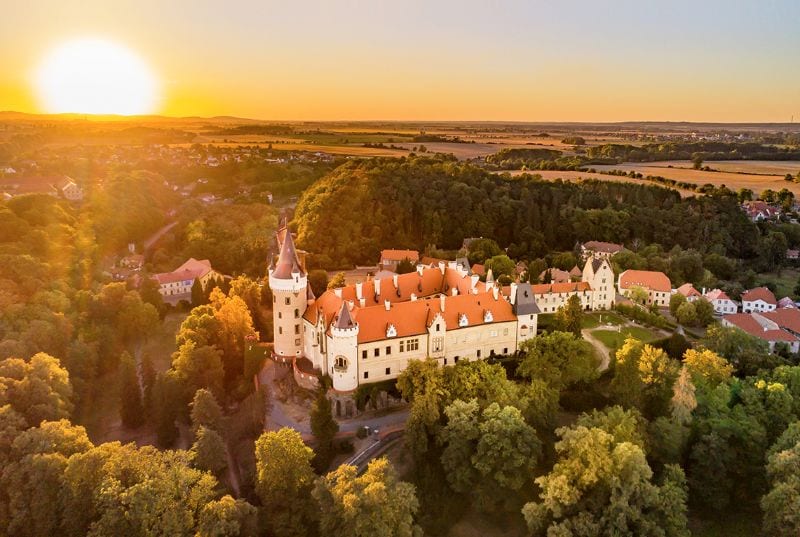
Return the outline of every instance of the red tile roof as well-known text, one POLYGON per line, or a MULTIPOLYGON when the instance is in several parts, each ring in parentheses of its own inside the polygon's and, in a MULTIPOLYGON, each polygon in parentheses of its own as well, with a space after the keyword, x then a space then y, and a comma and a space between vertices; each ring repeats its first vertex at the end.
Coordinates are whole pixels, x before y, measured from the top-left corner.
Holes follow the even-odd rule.
POLYGON ((582 244, 583 248, 589 250, 597 252, 612 253, 616 253, 624 249, 623 245, 619 244, 599 241, 589 241, 582 244))
POLYGON ((755 318, 753 314, 741 313, 724 316, 723 319, 751 335, 767 341, 778 341, 793 342, 798 340, 795 336, 783 329, 765 329, 755 318))
POLYGON ((777 301, 773 293, 767 287, 759 287, 744 292, 741 298, 744 303, 744 301, 753 302, 759 300, 763 300, 766 304, 777 305, 777 301))
POLYGON ((677 292, 688 298, 691 297, 698 297, 702 296, 700 292, 695 289, 691 283, 686 283, 677 288, 677 292))
POLYGON ((731 300, 727 294, 723 291, 719 289, 714 289, 706 293, 705 297, 710 301, 719 300, 731 300))
POLYGON ((415 250, 386 249, 381 251, 381 260, 401 261, 405 259, 409 259, 412 263, 416 263, 419 259, 419 252, 415 250))
POLYGON ((662 272, 635 270, 626 270, 619 275, 619 284, 622 289, 628 289, 632 287, 637 286, 656 291, 667 292, 671 292, 671 283, 668 277, 662 272))
POLYGON ((180 281, 191 280, 202 277, 212 270, 211 265, 209 260, 198 260, 190 258, 174 271, 167 273, 159 273, 152 276, 161 284, 172 283, 180 281))
POLYGON ((786 308, 768 312, 764 312, 758 314, 776 323, 782 328, 784 328, 796 333, 800 333, 800 310, 793 308, 786 308))

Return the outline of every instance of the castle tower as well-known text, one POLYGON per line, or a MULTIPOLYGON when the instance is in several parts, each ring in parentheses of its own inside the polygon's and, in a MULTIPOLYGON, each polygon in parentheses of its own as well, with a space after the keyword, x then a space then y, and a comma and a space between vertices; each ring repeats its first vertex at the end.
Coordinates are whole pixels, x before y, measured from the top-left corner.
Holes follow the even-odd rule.
POLYGON ((358 340, 359 326, 353 319, 346 301, 344 300, 337 317, 331 325, 328 350, 330 373, 333 383, 333 388, 338 391, 348 391, 355 390, 358 386, 358 340))
POLYGON ((530 283, 512 283, 510 291, 510 302, 512 306, 512 310, 517 319, 517 344, 518 346, 523 342, 536 336, 537 330, 539 309, 535 301, 532 287, 530 283))
MULTIPOLYGON (((285 359, 297 357, 302 355, 303 342, 303 317, 308 303, 307 292, 307 276, 298 258, 290 230, 286 229, 283 240, 280 246, 280 253, 277 263, 274 268, 270 267, 269 274, 269 282, 273 295, 274 352, 277 357, 285 359)), ((278 236, 280 241, 280 230, 278 236)))

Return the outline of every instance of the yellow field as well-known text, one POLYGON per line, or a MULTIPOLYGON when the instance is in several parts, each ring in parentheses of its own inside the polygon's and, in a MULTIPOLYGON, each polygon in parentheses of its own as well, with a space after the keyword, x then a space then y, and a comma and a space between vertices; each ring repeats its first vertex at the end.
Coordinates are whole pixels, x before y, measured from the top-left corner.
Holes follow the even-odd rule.
MULTIPOLYGON (((513 176, 517 176, 525 174, 539 175, 545 180, 553 181, 559 179, 571 182, 580 182, 581 180, 594 179, 605 181, 620 182, 628 182, 648 185, 665 186, 657 183, 621 176, 617 176, 577 171, 561 171, 543 170, 519 171, 518 170, 506 172, 494 172, 497 173, 507 173, 513 176)), ((688 197, 696 194, 695 192, 687 190, 675 189, 678 190, 682 197, 688 197)))

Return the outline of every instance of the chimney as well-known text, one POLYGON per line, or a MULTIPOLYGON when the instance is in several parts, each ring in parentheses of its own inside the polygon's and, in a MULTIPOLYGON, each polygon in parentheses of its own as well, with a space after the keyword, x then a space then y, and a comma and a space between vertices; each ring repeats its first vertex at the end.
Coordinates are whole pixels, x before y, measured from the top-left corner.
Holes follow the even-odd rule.
POLYGON ((458 289, 457 287, 453 287, 451 292, 452 296, 457 296, 458 294, 458 289))
POLYGON ((386 300, 385 299, 384 304, 386 311, 389 311, 391 308, 391 302, 388 300, 386 300))
POLYGON ((703 287, 702 290, 702 295, 706 296, 706 291, 707 291, 706 287, 703 287))
POLYGON ((417 300, 417 297, 415 293, 412 293, 410 296, 410 301, 414 302, 415 301, 417 300))
POLYGON ((496 287, 492 287, 492 291, 493 297, 495 301, 498 300, 499 292, 498 288, 495 286, 496 287))
POLYGON ((361 308, 364 308, 366 304, 365 298, 359 298, 359 304, 361 308))
POLYGON ((356 282, 356 297, 360 300, 363 296, 363 284, 361 281, 357 281, 359 282, 356 282))
POLYGON ((474 290, 476 286, 479 281, 479 277, 477 274, 473 274, 471 277, 471 290, 474 290))
POLYGON ((513 282, 510 285, 510 302, 512 306, 514 305, 516 300, 517 284, 513 282))
POLYGON ((444 261, 440 261, 438 264, 439 269, 442 274, 446 273, 445 272, 445 267, 446 269, 445 263, 444 261))
POLYGON ((423 275, 424 265, 422 264, 417 264, 416 267, 416 269, 419 275, 421 276, 423 275))
POLYGON ((443 294, 441 294, 440 297, 440 308, 443 313, 445 310, 446 296, 443 294))
POLYGON ((353 310, 355 306, 355 302, 352 300, 348 300, 350 301, 347 301, 348 306, 348 310, 351 311, 353 310))
POLYGON ((398 274, 394 273, 392 277, 393 281, 393 286, 394 284, 395 289, 398 289, 398 274))
POLYGON ((381 280, 379 279, 375 279, 374 282, 375 295, 380 295, 381 291, 381 280))
POLYGON ((342 298, 342 288, 335 288, 334 291, 335 295, 339 298, 342 298))

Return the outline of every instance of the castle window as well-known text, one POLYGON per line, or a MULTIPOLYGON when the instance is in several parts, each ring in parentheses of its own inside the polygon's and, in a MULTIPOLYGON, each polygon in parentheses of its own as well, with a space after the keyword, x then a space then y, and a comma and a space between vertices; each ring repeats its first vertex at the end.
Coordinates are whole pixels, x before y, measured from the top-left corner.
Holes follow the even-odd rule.
POLYGON ((295 328, 295 334, 299 334, 300 332, 300 325, 298 324, 296 324, 294 328, 295 328))
POLYGON ((441 352, 443 348, 443 342, 444 338, 440 337, 435 337, 432 341, 432 352, 441 352))
POLYGON ((294 314, 295 318, 299 318, 299 309, 296 308, 294 311, 294 314))
POLYGON ((282 312, 278 312, 278 318, 281 319, 282 319, 282 312))
POLYGON ((404 347, 405 341, 403 340, 402 339, 399 343, 399 352, 402 353, 404 352, 404 347))
POLYGON ((334 369, 337 370, 341 371, 346 370, 348 366, 348 362, 346 358, 343 356, 339 355, 335 357, 334 362, 334 369))
POLYGON ((374 351, 374 355, 375 357, 379 357, 380 355, 380 350, 379 348, 375 348, 374 351))
POLYGON ((504 348, 503 350, 503 354, 508 354, 508 348, 504 348))
POLYGON ((477 350, 477 358, 480 358, 481 356, 481 350, 477 350))
POLYGON ((385 354, 388 355, 392 354, 391 353, 391 346, 386 346, 386 350, 385 354))
POLYGON ((365 371, 363 375, 364 380, 369 378, 369 372, 365 371))
POLYGON ((367 352, 368 351, 364 350, 362 352, 362 359, 366 359, 367 357, 367 352))
POLYGON ((385 374, 388 375, 392 374, 391 373, 391 368, 387 367, 385 370, 385 374))
POLYGON ((456 363, 457 364, 460 358, 459 356, 454 356, 454 363, 456 363))
POLYGON ((412 339, 406 340, 406 346, 408 351, 415 351, 419 349, 419 339, 415 338, 416 339, 412 339))
POLYGON ((278 327, 278 333, 281 334, 282 334, 282 327, 278 327))
POLYGON ((436 331, 439 331, 440 329, 440 325, 438 322, 436 325, 436 331))
POLYGON ((274 294, 273 296, 273 303, 276 303, 277 302, 277 298, 274 294))
POLYGON ((291 298, 287 297, 285 299, 285 305, 290 305, 290 299, 291 298))

